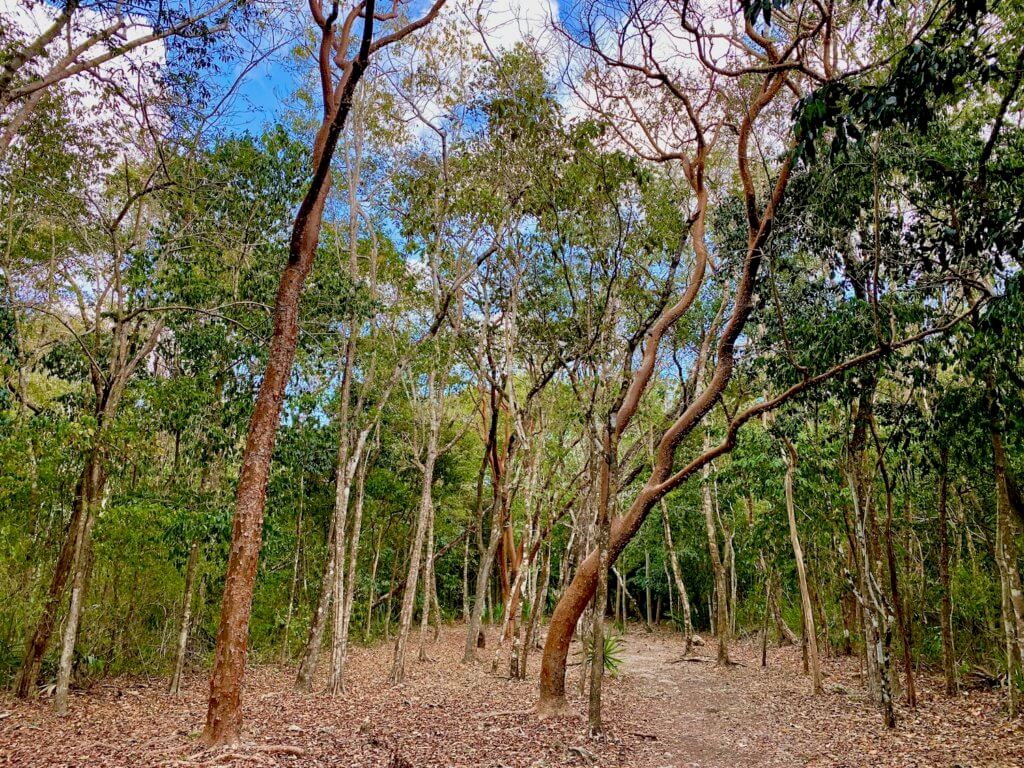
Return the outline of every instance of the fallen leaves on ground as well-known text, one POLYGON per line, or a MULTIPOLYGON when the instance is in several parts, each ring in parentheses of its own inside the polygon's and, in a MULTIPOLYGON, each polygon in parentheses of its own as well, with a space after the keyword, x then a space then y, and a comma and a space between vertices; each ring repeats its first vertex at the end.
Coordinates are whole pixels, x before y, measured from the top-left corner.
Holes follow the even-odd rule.
MULTIPOLYGON (((623 673, 605 684, 605 737, 597 740, 586 737, 586 700, 578 694, 578 666, 571 669, 567 686, 573 715, 541 720, 529 712, 536 698, 539 651, 531 656, 531 679, 516 681, 491 674, 492 649, 482 649, 479 664, 461 665, 463 631, 452 626, 429 649, 432 662, 409 661, 405 685, 388 685, 391 645, 352 649, 346 694, 337 697, 295 692, 291 668, 263 665, 248 671, 245 690, 245 735, 243 743, 230 749, 207 750, 197 741, 205 716, 206 675, 191 675, 180 697, 166 694, 165 681, 116 678, 73 693, 67 717, 55 717, 48 703, 0 699, 0 766, 162 766, 336 766, 366 768, 617 766, 624 768, 731 768, 738 766, 833 768, 888 767, 911 768, 999 768, 1024 765, 1024 726, 1007 718, 998 691, 970 691, 948 700, 933 679, 918 680, 921 705, 914 711, 899 709, 899 728, 888 733, 860 689, 855 658, 824 659, 826 694, 811 696, 809 680, 800 673, 799 648, 771 649, 768 669, 759 668, 760 649, 749 643, 736 643, 730 652, 739 665, 723 669, 712 663, 681 663, 683 644, 678 635, 633 629, 627 634, 623 673)), ((713 661, 714 647, 704 647, 690 656, 713 661)))

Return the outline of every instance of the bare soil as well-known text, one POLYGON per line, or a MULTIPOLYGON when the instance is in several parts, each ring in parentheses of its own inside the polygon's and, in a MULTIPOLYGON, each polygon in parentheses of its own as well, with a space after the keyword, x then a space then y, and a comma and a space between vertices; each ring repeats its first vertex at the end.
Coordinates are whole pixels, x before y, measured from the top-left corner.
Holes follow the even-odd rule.
POLYGON ((191 675, 180 697, 168 696, 163 679, 117 678, 73 693, 66 718, 54 716, 47 700, 26 703, 0 697, 0 766, 325 766, 399 768, 474 766, 493 768, 536 768, 578 765, 642 768, 830 767, 970 768, 1024 766, 1024 724, 1007 720, 998 691, 970 691, 948 700, 928 675, 919 681, 922 703, 914 713, 901 708, 899 727, 890 733, 882 728, 879 715, 862 696, 855 659, 825 659, 825 695, 812 696, 808 679, 801 674, 799 648, 770 649, 767 669, 760 668, 760 649, 751 643, 736 643, 731 656, 741 664, 723 669, 714 665, 713 648, 699 648, 685 661, 680 636, 630 628, 620 675, 605 684, 607 737, 597 741, 586 737, 585 700, 578 695, 578 667, 571 668, 568 687, 574 715, 541 721, 529 712, 536 696, 539 653, 531 655, 531 679, 521 683, 491 673, 492 649, 481 650, 478 665, 460 665, 463 630, 452 626, 429 649, 431 662, 410 661, 406 685, 388 685, 391 645, 352 649, 347 694, 336 698, 292 691, 293 669, 269 665, 250 669, 245 687, 246 742, 233 750, 205 750, 197 740, 205 714, 206 674, 191 675))

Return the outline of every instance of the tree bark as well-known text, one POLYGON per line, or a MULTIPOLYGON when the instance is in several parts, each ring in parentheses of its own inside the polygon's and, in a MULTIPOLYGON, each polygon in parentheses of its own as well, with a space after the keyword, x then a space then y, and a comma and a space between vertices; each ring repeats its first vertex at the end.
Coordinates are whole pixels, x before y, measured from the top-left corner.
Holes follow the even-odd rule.
POLYGON ((996 557, 1001 577, 1003 600, 1003 622, 1006 645, 1009 701, 1010 714, 1015 716, 1019 710, 1018 694, 1015 679, 1019 677, 1024 657, 1024 595, 1018 565, 1019 556, 1017 542, 1019 532, 1011 509, 1007 479, 1007 460, 1001 433, 997 427, 993 413, 993 423, 989 430, 993 449, 993 470, 995 478, 997 503, 997 526, 996 557))
POLYGON ((650 574, 650 557, 649 550, 645 550, 644 566, 645 608, 645 623, 648 630, 651 630, 653 621, 652 616, 652 605, 650 583, 651 579, 650 574))
POLYGON ((717 642, 717 664, 726 666, 730 663, 728 647, 730 631, 729 626, 727 602, 728 598, 725 569, 719 549, 718 536, 710 485, 710 468, 706 466, 703 474, 702 495, 708 545, 712 568, 715 590, 714 630, 717 642))
POLYGON ((946 696, 954 696, 957 692, 957 686, 952 629, 952 610, 949 565, 950 558, 948 524, 948 449, 944 445, 940 450, 940 478, 938 494, 939 577, 941 592, 940 623, 945 689, 946 696))
MULTIPOLYGON (((355 575, 357 567, 365 496, 365 480, 369 465, 369 457, 363 456, 356 474, 356 495, 354 500, 352 531, 349 544, 348 584, 343 603, 341 633, 339 642, 340 650, 340 657, 338 665, 338 675, 344 689, 345 670, 347 659, 348 640, 356 586, 355 575)), ((370 578, 375 576, 375 569, 370 578)))
MULTIPOLYGON (((334 555, 335 562, 332 601, 332 624, 331 667, 327 690, 330 695, 339 695, 344 692, 344 613, 346 597, 345 574, 345 557, 347 540, 344 534, 347 530, 349 501, 358 466, 360 462, 368 430, 363 430, 356 436, 354 444, 350 445, 347 437, 343 436, 340 440, 336 473, 336 489, 334 511, 335 524, 334 555)), ((350 353, 354 356, 354 348, 350 347, 350 353)), ((342 412, 347 413, 346 406, 342 412)))
POLYGON ((304 470, 300 473, 299 484, 299 495, 296 528, 296 541, 293 559, 293 570, 289 593, 289 599, 283 633, 281 648, 280 663, 284 664, 289 656, 289 647, 291 624, 293 616, 298 585, 299 569, 302 538, 302 526, 304 495, 304 470))
MULTIPOLYGON (((433 502, 432 491, 435 465, 437 458, 441 416, 438 403, 431 401, 429 433, 426 454, 422 466, 422 482, 420 503, 403 598, 390 678, 393 683, 398 684, 404 681, 406 648, 415 602, 417 581, 419 574, 421 556, 430 516, 433 512, 433 502)), ((431 370, 428 381, 428 390, 432 401, 436 395, 435 388, 436 372, 431 370)), ((428 600, 424 605, 424 610, 429 612, 429 593, 428 600)))
MULTIPOLYGON (((783 79, 770 75, 763 80, 758 95, 743 116, 738 132, 737 159, 747 213, 748 241, 733 299, 733 310, 718 336, 714 368, 703 390, 692 399, 658 441, 654 470, 625 515, 615 521, 609 536, 609 565, 613 564, 628 542, 636 534, 655 502, 717 456, 728 451, 735 443, 736 421, 731 424, 724 443, 673 472, 677 446, 705 419, 730 381, 735 363, 736 344, 752 309, 752 301, 764 248, 785 194, 792 167, 792 154, 783 161, 770 195, 760 214, 750 170, 749 141, 757 118, 782 90, 783 79)), ((690 217, 689 238, 697 257, 686 288, 679 301, 663 311, 647 333, 641 364, 630 382, 617 417, 616 428, 621 436, 648 386, 655 368, 661 338, 690 308, 700 290, 709 256, 705 235, 705 217, 708 199, 704 173, 708 146, 699 139, 695 156, 687 165, 686 175, 696 195, 696 212, 690 217)), ((541 715, 565 710, 565 663, 575 625, 596 588, 598 559, 593 552, 580 566, 551 616, 542 667, 538 711, 541 715)))
POLYGON ((15 680, 13 690, 16 697, 27 699, 35 695, 37 681, 42 660, 50 641, 77 546, 79 529, 86 504, 85 499, 76 500, 75 509, 70 522, 68 533, 64 539, 43 609, 34 629, 27 642, 22 662, 15 680))
POLYGON ((434 577, 433 568, 434 534, 435 511, 432 504, 428 516, 424 558, 423 565, 423 597, 421 613, 418 660, 426 662, 430 660, 426 647, 429 620, 433 599, 433 581, 434 577))
POLYGON ((856 535, 860 565, 860 590, 853 582, 853 577, 848 578, 861 607, 865 629, 865 647, 871 695, 881 711, 885 727, 893 729, 896 725, 891 679, 891 629, 894 618, 890 613, 885 597, 875 577, 871 559, 868 530, 870 513, 867 507, 871 502, 869 497, 861 494, 860 488, 870 487, 863 476, 856 478, 857 466, 863 474, 863 463, 858 461, 849 477, 849 481, 854 508, 856 535))
POLYGON ((317 603, 311 620, 309 632, 297 673, 295 684, 296 690, 307 692, 312 689, 313 678, 315 674, 326 628, 328 613, 331 606, 334 587, 335 551, 335 524, 332 516, 327 545, 327 557, 324 568, 324 572, 318 595, 317 603))
MULTIPOLYGON (((598 577, 594 600, 591 638, 592 652, 588 709, 588 723, 591 736, 598 736, 603 733, 602 714, 602 686, 605 662, 604 652, 605 648, 604 622, 607 604, 608 590, 609 560, 608 545, 610 524, 618 491, 617 482, 618 454, 617 436, 613 414, 604 427, 600 454, 601 464, 599 481, 598 512, 596 523, 597 531, 598 577)), ((648 579, 648 594, 647 598, 648 620, 650 625, 649 555, 647 561, 648 579)))
POLYGON ((691 607, 686 588, 682 576, 677 554, 674 547, 666 500, 661 499, 661 507, 665 544, 683 615, 685 642, 684 655, 689 655, 694 634, 693 629, 691 607))
POLYGON ((885 532, 886 552, 891 599, 895 610, 895 617, 901 640, 906 681, 906 700, 910 708, 916 707, 916 690, 913 665, 910 620, 905 611, 899 586, 898 567, 893 541, 893 484, 885 467, 884 456, 880 456, 879 462, 885 488, 886 504, 886 528, 885 532))
POLYGON ((463 658, 464 664, 476 660, 477 642, 485 606, 491 571, 501 539, 501 522, 504 504, 504 492, 499 480, 499 487, 495 488, 491 512, 492 520, 487 548, 483 553, 478 566, 473 605, 468 626, 463 658))
POLYGON ((550 574, 551 547, 549 542, 545 547, 541 568, 541 572, 531 608, 531 613, 520 658, 518 678, 522 680, 526 680, 528 668, 528 657, 536 642, 537 630, 546 606, 550 574))
POLYGON ((803 632, 812 678, 812 692, 817 695, 823 692, 814 615, 806 571, 803 550, 800 542, 795 512, 794 487, 794 480, 797 462, 797 453, 791 442, 787 438, 786 442, 787 456, 787 464, 785 476, 785 496, 791 543, 797 570, 801 599, 801 609, 803 620, 803 632))
POLYGON ((186 568, 185 582, 182 601, 182 607, 176 651, 175 664, 169 687, 169 694, 176 695, 180 693, 181 681, 186 657, 188 641, 191 625, 192 608, 194 585, 199 558, 199 540, 192 542, 186 568))
MULTIPOLYGON (((76 544, 73 561, 73 574, 71 596, 63 636, 54 703, 54 711, 61 716, 67 712, 67 700, 72 668, 74 650, 83 609, 84 595, 86 589, 91 549, 91 534, 98 512, 94 504, 90 503, 80 521, 79 529, 75 535, 76 544)), ((101 470, 97 463, 93 470, 92 487, 98 487, 101 470)))
MULTIPOLYGON (((321 10, 312 13, 322 31, 319 62, 324 99, 324 116, 313 146, 313 176, 295 217, 290 241, 288 261, 282 273, 275 301, 273 325, 268 357, 247 434, 236 497, 236 506, 210 686, 210 695, 203 741, 208 747, 235 743, 240 739, 242 722, 241 699, 253 593, 261 544, 262 527, 270 465, 280 413, 298 342, 300 299, 318 248, 324 209, 331 183, 331 164, 339 138, 350 111, 355 90, 369 62, 376 0, 366 0, 358 52, 346 65, 336 86, 331 68, 332 49, 335 43, 334 14, 327 20, 321 10)), ((335 537, 344 540, 344 531, 337 531, 335 537)))

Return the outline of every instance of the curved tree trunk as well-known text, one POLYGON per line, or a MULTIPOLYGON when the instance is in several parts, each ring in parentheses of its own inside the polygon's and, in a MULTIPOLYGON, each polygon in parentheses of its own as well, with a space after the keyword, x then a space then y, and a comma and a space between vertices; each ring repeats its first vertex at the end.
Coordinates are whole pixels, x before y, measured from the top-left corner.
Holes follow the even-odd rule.
MULTIPOLYGON (((735 292, 733 312, 723 328, 717 345, 715 366, 707 386, 696 396, 662 436, 656 449, 655 468, 626 513, 615 520, 610 531, 608 563, 610 567, 640 528, 654 504, 666 493, 678 486, 716 456, 730 449, 736 437, 731 430, 726 442, 673 473, 676 446, 700 424, 730 380, 734 365, 735 346, 752 308, 752 297, 765 243, 771 231, 775 214, 781 204, 791 171, 791 159, 787 159, 782 166, 769 202, 759 221, 750 225, 750 236, 740 279, 735 292)), ((573 580, 565 590, 551 617, 543 658, 537 712, 542 715, 563 711, 565 707, 565 675, 568 652, 575 626, 596 589, 599 557, 592 551, 580 565, 573 580)), ((650 380, 661 335, 686 312, 702 282, 707 253, 704 238, 704 220, 707 198, 701 176, 693 180, 698 198, 698 209, 690 231, 690 238, 699 257, 686 291, 680 301, 665 311, 649 332, 642 365, 630 385, 629 392, 617 417, 616 427, 621 435, 650 380)), ((771 85, 766 82, 758 106, 747 114, 741 127, 740 157, 745 163, 746 141, 755 118, 781 86, 781 82, 771 85)), ((748 192, 749 209, 754 210, 755 202, 748 192)))

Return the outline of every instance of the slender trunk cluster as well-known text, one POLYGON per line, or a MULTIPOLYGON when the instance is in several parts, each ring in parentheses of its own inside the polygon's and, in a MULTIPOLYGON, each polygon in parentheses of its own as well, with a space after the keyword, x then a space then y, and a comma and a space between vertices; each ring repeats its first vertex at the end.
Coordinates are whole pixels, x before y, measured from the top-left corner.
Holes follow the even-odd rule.
MULTIPOLYGON (((437 387, 437 372, 432 369, 428 375, 429 424, 425 453, 421 465, 422 486, 406 579, 390 676, 392 683, 398 684, 404 681, 406 669, 406 649, 414 609, 422 552, 433 511, 433 487, 435 466, 438 457, 443 397, 437 387)), ((430 588, 425 584, 422 609, 425 615, 430 609, 430 588)))

